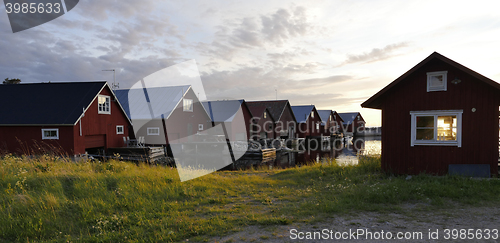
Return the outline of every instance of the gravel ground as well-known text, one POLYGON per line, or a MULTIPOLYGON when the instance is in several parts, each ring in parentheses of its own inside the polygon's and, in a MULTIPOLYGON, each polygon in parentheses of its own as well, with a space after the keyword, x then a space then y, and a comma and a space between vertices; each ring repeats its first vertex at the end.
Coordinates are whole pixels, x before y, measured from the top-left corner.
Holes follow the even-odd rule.
POLYGON ((312 224, 298 224, 264 227, 253 226, 242 229, 238 232, 227 236, 213 238, 208 242, 332 242, 336 241, 345 242, 385 242, 389 241, 400 242, 453 242, 457 240, 453 240, 454 234, 458 239, 466 237, 459 242, 500 242, 500 209, 496 207, 453 206, 443 209, 433 210, 417 205, 405 204, 399 213, 380 213, 376 212, 356 213, 331 218, 312 224), (404 233, 412 239, 396 239, 390 240, 386 239, 391 233, 394 238, 399 231, 404 237, 404 233), (429 232, 435 237, 437 232, 438 239, 430 239, 429 232), (337 231, 337 237, 342 237, 341 232, 346 239, 335 239, 337 231), (316 231, 316 239, 307 239, 307 235, 313 238, 316 231), (365 233, 356 236, 354 232, 365 233), (489 235, 486 229, 490 230, 489 235), (463 230, 469 230, 471 234, 468 232, 463 230), (372 234, 371 238, 368 233, 372 234), (489 239, 484 239, 489 236, 489 239), (459 231, 452 231, 454 229, 459 231))

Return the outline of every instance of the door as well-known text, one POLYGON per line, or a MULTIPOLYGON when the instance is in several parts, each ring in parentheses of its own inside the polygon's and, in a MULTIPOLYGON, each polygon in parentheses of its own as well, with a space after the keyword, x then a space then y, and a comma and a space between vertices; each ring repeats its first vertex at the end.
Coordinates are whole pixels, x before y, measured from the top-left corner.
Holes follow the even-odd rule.
POLYGON ((89 135, 85 136, 85 148, 93 148, 106 147, 106 136, 105 134, 102 134, 98 135, 89 135))

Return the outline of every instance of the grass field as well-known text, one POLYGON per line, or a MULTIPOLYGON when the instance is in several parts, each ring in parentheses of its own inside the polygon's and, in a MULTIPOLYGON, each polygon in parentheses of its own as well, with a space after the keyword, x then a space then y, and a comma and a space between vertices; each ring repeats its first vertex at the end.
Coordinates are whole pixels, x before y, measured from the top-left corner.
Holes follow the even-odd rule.
POLYGON ((437 177, 425 175, 413 176, 410 180, 405 176, 394 177, 380 172, 380 159, 376 157, 361 158, 359 165, 339 166, 334 162, 278 170, 262 168, 248 171, 231 171, 219 172, 181 183, 175 169, 169 167, 142 165, 119 161, 74 163, 46 156, 32 158, 5 156, 0 158, 0 241, 27 242, 101 242, 186 241, 203 241, 212 236, 227 234, 243 228, 248 225, 280 225, 298 222, 310 223, 337 214, 346 214, 353 211, 395 211, 403 203, 413 202, 428 205, 428 210, 446 206, 450 203, 473 205, 495 205, 500 198, 500 183, 499 179, 483 180, 451 176, 437 177))

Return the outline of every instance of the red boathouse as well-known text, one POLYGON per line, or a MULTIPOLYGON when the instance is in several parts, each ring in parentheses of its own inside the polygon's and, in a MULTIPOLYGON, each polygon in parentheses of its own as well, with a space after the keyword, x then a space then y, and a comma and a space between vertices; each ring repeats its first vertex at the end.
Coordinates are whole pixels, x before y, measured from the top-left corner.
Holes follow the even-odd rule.
POLYGON ((0 106, 0 150, 7 153, 28 154, 37 154, 49 151, 69 155, 84 154, 86 150, 106 149, 110 147, 124 147, 123 137, 128 137, 131 123, 114 94, 107 83, 103 82, 34 83, 26 84, 8 84, 0 85, 0 102, 5 105, 0 106))
POLYGON ((434 52, 429 56, 363 103, 361 107, 382 109, 382 126, 384 130, 382 137, 382 167, 384 171, 397 174, 414 174, 425 173, 441 175, 446 174, 462 174, 470 176, 485 176, 496 175, 498 171, 498 159, 500 88, 500 84, 438 53, 434 52))

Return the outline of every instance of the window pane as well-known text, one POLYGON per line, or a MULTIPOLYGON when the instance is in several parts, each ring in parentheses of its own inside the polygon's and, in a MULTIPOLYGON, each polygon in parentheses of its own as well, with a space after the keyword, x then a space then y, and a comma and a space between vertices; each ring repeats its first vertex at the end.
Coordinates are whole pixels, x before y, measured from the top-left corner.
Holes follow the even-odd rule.
POLYGON ((430 79, 430 86, 433 87, 442 87, 443 85, 443 75, 434 75, 436 76, 431 76, 430 79))
POLYGON ((457 120, 456 116, 438 116, 438 125, 437 123, 438 129, 437 140, 442 141, 456 141, 457 127, 457 120))
POLYGON ((433 140, 434 138, 434 129, 418 129, 417 127, 416 134, 416 140, 433 140))
POLYGON ((184 99, 183 102, 183 110, 186 111, 192 111, 193 109, 193 103, 191 99, 184 99))
POLYGON ((424 128, 422 127, 433 128, 434 126, 434 116, 418 116, 416 117, 417 123, 417 128, 420 127, 424 128))

